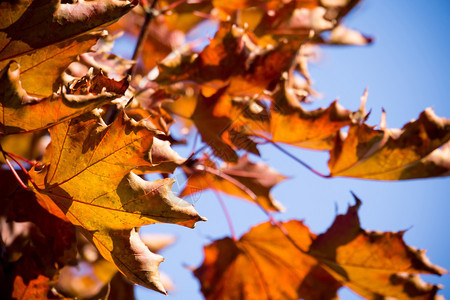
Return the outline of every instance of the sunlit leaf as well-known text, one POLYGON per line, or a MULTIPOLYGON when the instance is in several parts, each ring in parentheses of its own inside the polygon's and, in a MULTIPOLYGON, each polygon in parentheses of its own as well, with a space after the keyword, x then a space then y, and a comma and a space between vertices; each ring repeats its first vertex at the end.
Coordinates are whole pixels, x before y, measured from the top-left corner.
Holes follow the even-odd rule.
POLYGON ((33 168, 30 173, 37 185, 36 194, 42 206, 48 207, 62 217, 83 228, 83 232, 96 246, 105 259, 115 264, 121 272, 134 282, 164 293, 164 289, 159 280, 158 265, 164 258, 149 251, 139 237, 135 227, 158 222, 169 222, 191 227, 199 220, 203 220, 190 204, 174 196, 170 188, 174 179, 165 179, 149 182, 130 172, 136 167, 153 166, 148 159, 148 154, 151 149, 155 132, 146 128, 143 122, 137 123, 122 113, 108 127, 96 114, 87 114, 55 126, 49 130, 52 140, 44 156, 44 166, 39 169, 33 168))
POLYGON ((102 34, 98 33, 88 33, 92 30, 105 25, 115 20, 130 10, 137 2, 113 0, 101 1, 79 1, 72 3, 62 3, 56 0, 47 1, 35 0, 30 2, 26 1, 13 4, 2 3, 0 10, 2 16, 9 16, 12 12, 12 18, 4 18, 0 28, 0 68, 4 68, 12 59, 22 66, 22 85, 28 93, 37 97, 43 97, 51 95, 54 90, 54 83, 65 68, 74 60, 76 56, 87 51, 102 34))
POLYGON ((329 167, 332 176, 340 176, 384 180, 395 180, 430 177, 448 174, 449 166, 448 157, 443 157, 442 153, 449 150, 438 150, 450 140, 450 120, 435 115, 431 108, 421 113, 418 119, 407 124, 401 129, 386 129, 382 128, 377 130, 365 124, 351 124, 347 137, 336 136, 336 146, 330 153, 329 167))
POLYGON ((45 98, 35 98, 28 95, 21 85, 21 76, 20 66, 14 62, 6 66, 0 73, 0 112, 2 115, 0 122, 0 134, 3 135, 44 129, 63 121, 89 111, 108 101, 112 100, 123 95, 128 86, 128 81, 124 79, 120 81, 116 81, 108 78, 101 72, 94 74, 89 74, 79 80, 75 80, 68 86, 64 86, 60 92, 45 98))
POLYGON ((264 223, 253 228, 237 241, 227 238, 215 242, 205 247, 205 258, 203 264, 193 272, 200 281, 205 299, 335 299, 337 289, 343 284, 368 299, 378 299, 388 297, 399 299, 434 299, 439 287, 420 280, 417 274, 428 274, 443 275, 445 270, 430 263, 423 251, 412 248, 403 241, 403 233, 382 232, 371 232, 361 229, 357 212, 361 202, 356 198, 357 204, 349 208, 347 214, 337 216, 332 226, 323 234, 315 237, 302 222, 294 220, 276 225, 264 223))

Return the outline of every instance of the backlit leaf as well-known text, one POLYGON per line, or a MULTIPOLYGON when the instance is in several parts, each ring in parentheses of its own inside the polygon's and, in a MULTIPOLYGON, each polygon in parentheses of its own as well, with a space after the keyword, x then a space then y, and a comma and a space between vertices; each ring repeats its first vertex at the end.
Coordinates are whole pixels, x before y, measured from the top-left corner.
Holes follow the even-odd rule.
POLYGON ((403 233, 381 232, 371 232, 361 229, 357 212, 361 202, 357 199, 357 204, 349 208, 347 214, 337 216, 332 226, 323 234, 316 236, 300 221, 293 220, 276 226, 269 223, 263 223, 253 228, 237 241, 227 238, 216 241, 204 248, 205 256, 203 264, 193 272, 200 281, 205 299, 335 299, 337 289, 343 284, 368 299, 394 298, 399 299, 434 299, 439 286, 422 282, 416 274, 428 274, 443 275, 445 270, 430 263, 423 251, 412 248, 403 241, 403 233))
POLYGON ((30 173, 37 185, 36 193, 40 204, 76 225, 83 228, 83 232, 96 246, 105 259, 115 264, 121 272, 134 282, 164 293, 164 289, 159 280, 158 265, 164 258, 149 251, 139 237, 135 227, 158 222, 168 222, 193 227, 197 221, 203 220, 190 204, 174 196, 170 188, 174 179, 164 179, 151 182, 145 181, 130 171, 137 167, 153 166, 148 159, 148 154, 151 149, 155 132, 146 128, 145 123, 132 121, 122 112, 113 123, 108 126, 95 114, 86 114, 53 127, 49 130, 52 140, 44 156, 44 166, 40 169, 33 168, 30 173))
POLYGON ((309 148, 319 150, 332 149, 333 141, 340 128, 350 124, 350 111, 343 108, 335 101, 326 109, 322 108, 311 111, 304 110, 296 100, 296 97, 290 88, 286 88, 275 94, 271 109, 270 129, 273 141, 291 144, 300 147, 309 148))
POLYGON ((392 297, 398 299, 434 299, 438 286, 422 282, 416 273, 442 275, 445 270, 430 263, 423 250, 418 250, 406 245, 403 239, 404 232, 372 232, 361 229, 357 212, 361 202, 357 199, 357 204, 349 208, 346 214, 337 216, 334 222, 327 232, 318 236, 313 242, 308 253, 323 263, 324 268, 340 282, 367 299, 378 299, 382 297, 392 297))
POLYGON ((63 87, 61 92, 53 94, 52 96, 44 98, 36 98, 29 96, 22 87, 20 79, 20 66, 15 63, 10 63, 0 73, 0 113, 3 117, 0 121, 0 135, 33 131, 47 128, 53 125, 91 110, 107 102, 123 95, 128 86, 128 80, 117 81, 107 78, 101 71, 96 74, 88 75, 78 80, 73 81, 70 86, 63 87))
POLYGON ((184 169, 188 178, 185 189, 181 192, 180 197, 196 193, 206 189, 214 189, 225 193, 229 195, 245 199, 260 205, 265 209, 275 211, 282 211, 283 207, 274 199, 270 193, 271 189, 286 178, 269 166, 261 162, 255 163, 250 161, 246 155, 239 158, 238 162, 235 165, 230 163, 218 169, 212 162, 207 163, 205 167, 201 166, 199 170, 191 169, 184 169))
POLYGON ((100 33, 87 33, 95 29, 104 26, 120 17, 131 9, 137 2, 115 0, 99 1, 77 1, 73 3, 61 3, 57 0, 36 0, 29 2, 20 2, 16 4, 7 4, 0 6, 0 12, 2 16, 9 16, 13 10, 13 18, 5 18, 0 29, 0 68, 4 68, 13 59, 23 67, 22 84, 27 92, 34 96, 41 97, 50 96, 55 89, 53 85, 61 73, 74 59, 78 55, 87 51, 101 35, 100 33))
POLYGON ((202 265, 194 271, 195 276, 201 281, 202 291, 206 299, 304 299, 331 299, 336 298, 336 292, 341 285, 322 269, 317 261, 305 253, 308 249, 314 237, 307 227, 301 221, 290 221, 282 224, 300 249, 296 248, 285 236, 280 229, 268 223, 264 223, 252 229, 237 241, 227 238, 216 241, 204 248, 205 259, 202 265))
POLYGON ((449 158, 441 155, 447 151, 438 149, 450 140, 450 120, 435 115, 431 108, 421 113, 418 119, 407 124, 401 129, 381 129, 377 130, 365 124, 351 124, 347 137, 337 136, 334 149, 330 153, 330 159, 328 163, 332 176, 340 176, 384 180, 394 180, 431 177, 448 174, 449 166, 449 158))

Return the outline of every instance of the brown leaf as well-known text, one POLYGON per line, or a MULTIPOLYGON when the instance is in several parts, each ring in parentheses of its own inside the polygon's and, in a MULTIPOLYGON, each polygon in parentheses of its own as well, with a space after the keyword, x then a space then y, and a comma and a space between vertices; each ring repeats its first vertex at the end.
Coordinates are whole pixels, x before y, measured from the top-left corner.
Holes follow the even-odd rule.
POLYGON ((205 256, 203 264, 193 272, 200 281, 205 299, 330 299, 336 297, 336 293, 341 284, 347 286, 367 299, 393 298, 398 299, 435 299, 438 286, 422 282, 418 277, 417 273, 442 275, 448 271, 431 264, 422 250, 418 250, 406 245, 402 238, 403 232, 398 233, 386 232, 371 232, 361 229, 357 212, 361 202, 356 198, 357 204, 349 208, 347 214, 337 216, 332 226, 323 234, 316 237, 302 222, 293 220, 276 226, 269 223, 263 223, 253 228, 237 241, 227 238, 216 241, 204 248, 205 256))
POLYGON ((15 63, 10 63, 0 73, 0 112, 3 116, 0 122, 0 135, 33 131, 47 128, 51 126, 91 110, 107 101, 112 100, 122 95, 128 87, 128 83, 125 79, 121 81, 117 82, 104 76, 101 72, 93 75, 88 75, 71 83, 69 87, 63 87, 62 91, 49 97, 40 99, 29 96, 26 91, 22 88, 20 78, 20 66, 15 63))
POLYGON ((25 73, 22 79, 22 83, 27 92, 34 96, 43 97, 50 95, 53 91, 53 84, 62 72, 74 59, 77 55, 86 52, 96 41, 100 37, 100 33, 87 33, 95 29, 104 26, 120 17, 131 9, 137 2, 112 0, 102 1, 81 1, 73 3, 61 3, 56 0, 49 1, 36 0, 29 2, 25 2, 14 5, 1 5, 1 15, 11 15, 14 17, 6 19, 0 29, 0 68, 4 68, 11 60, 17 61, 22 67, 25 73))
POLYGON ((151 169, 152 172, 173 173, 176 168, 184 163, 187 159, 182 158, 179 154, 170 147, 170 142, 161 140, 155 137, 153 141, 153 146, 150 153, 151 157, 151 162, 153 166, 151 169))
POLYGON ((260 205, 265 209, 272 211, 281 211, 285 209, 270 195, 270 190, 277 184, 286 178, 269 166, 261 162, 255 163, 251 162, 246 155, 240 157, 236 164, 227 164, 219 169, 211 162, 207 162, 204 166, 199 166, 200 170, 185 169, 188 178, 185 189, 181 192, 180 197, 182 197, 208 189, 214 189, 225 193, 229 195, 245 199, 260 205))
MULTIPOLYGON (((44 247, 51 258, 53 264, 57 264, 61 266, 73 263, 76 257, 76 242, 75 229, 73 225, 58 218, 48 212, 39 205, 33 192, 22 189, 12 172, 8 170, 0 170, 0 189, 2 192, 0 196, 0 200, 2 204, 2 208, 0 211, 0 215, 5 216, 9 222, 31 222, 33 226, 32 230, 36 232, 31 237, 37 239, 44 237, 43 241, 44 247)), ((22 172, 18 172, 23 182, 27 181, 25 176, 22 172)), ((26 235, 26 239, 30 239, 29 235, 26 235)))
POLYGON ((334 149, 330 151, 330 159, 328 163, 332 176, 340 176, 384 180, 393 180, 432 177, 447 174, 449 169, 448 157, 441 156, 447 149, 438 150, 450 140, 450 120, 435 115, 432 109, 426 109, 417 120, 406 124, 402 129, 381 129, 377 130, 365 124, 352 124, 346 138, 337 135, 334 149))
POLYGON ((220 89, 210 97, 206 97, 200 94, 193 114, 191 117, 201 136, 203 141, 209 145, 213 151, 214 155, 228 162, 237 162, 238 158, 235 149, 243 149, 259 155, 256 145, 253 141, 247 138, 245 133, 240 131, 242 130, 235 125, 239 125, 236 119, 231 119, 227 112, 221 114, 220 104, 221 100, 228 101, 226 93, 228 86, 220 89))
POLYGON ((265 89, 271 89, 279 80, 282 72, 288 70, 300 44, 282 41, 268 45, 261 42, 252 32, 239 27, 228 22, 223 22, 220 26, 214 37, 207 46, 198 54, 177 56, 158 65, 159 74, 155 81, 162 84, 172 84, 179 81, 192 81, 201 86, 205 95, 209 95, 226 85, 230 86, 228 92, 231 97, 252 97, 256 94, 262 93, 265 89))
POLYGON ((51 207, 54 211, 59 210, 59 216, 69 219, 73 224, 83 228, 83 232, 96 246, 103 257, 116 265, 121 272, 134 282, 164 293, 164 289, 159 280, 158 265, 163 260, 161 256, 151 253, 139 237, 135 227, 158 222, 168 222, 193 227, 197 221, 203 220, 190 204, 174 196, 170 188, 174 179, 164 179, 151 182, 145 181, 130 171, 137 167, 153 166, 148 160, 148 154, 151 149, 155 132, 147 128, 143 122, 135 122, 122 113, 107 127, 101 118, 93 114, 87 114, 50 128, 51 142, 44 156, 44 166, 40 169, 33 168, 30 173, 38 187, 34 189, 41 205, 51 207))
POLYGON ((274 95, 274 101, 271 107, 270 130, 273 142, 279 142, 286 143, 301 147, 319 150, 327 150, 332 148, 334 139, 340 128, 350 124, 350 111, 343 108, 335 101, 326 109, 322 108, 311 111, 306 111, 301 107, 291 89, 287 88, 281 90, 274 95))
POLYGON ((361 229, 357 212, 361 202, 355 197, 357 201, 356 205, 349 208, 347 214, 337 216, 334 222, 327 232, 318 236, 313 242, 308 253, 319 260, 327 271, 339 281, 367 299, 377 299, 381 297, 390 297, 398 299, 433 299, 439 287, 435 285, 422 282, 415 274, 432 274, 441 275, 447 272, 443 269, 431 264, 425 255, 425 251, 412 248, 403 241, 403 232, 394 233, 390 232, 372 232, 361 229))
POLYGON ((38 275, 38 277, 29 281, 26 284, 21 276, 17 276, 14 282, 14 288, 13 292, 11 296, 15 299, 22 300, 28 299, 33 300, 37 300, 48 299, 47 295, 50 290, 52 282, 48 277, 42 275, 38 275))
POLYGON ((301 221, 289 221, 283 225, 301 250, 297 248, 284 235, 280 229, 268 223, 261 224, 242 236, 238 242, 228 238, 216 241, 204 248, 205 259, 202 265, 194 271, 194 275, 201 281, 202 291, 206 299, 334 299, 340 284, 324 271, 315 259, 305 254, 311 243, 314 236, 301 221))

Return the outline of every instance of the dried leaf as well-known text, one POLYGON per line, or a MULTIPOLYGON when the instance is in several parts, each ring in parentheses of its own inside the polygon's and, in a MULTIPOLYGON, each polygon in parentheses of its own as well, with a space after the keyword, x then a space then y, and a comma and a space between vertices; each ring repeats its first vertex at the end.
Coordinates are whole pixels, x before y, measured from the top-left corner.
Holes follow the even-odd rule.
POLYGON ((280 211, 284 210, 283 206, 276 201, 270 193, 271 188, 286 178, 269 166, 261 162, 255 163, 251 162, 246 155, 239 158, 237 164, 227 164, 223 167, 219 169, 211 162, 204 163, 207 166, 201 166, 200 170, 185 169, 187 177, 187 185, 180 195, 182 197, 208 189, 214 189, 236 197, 242 198, 261 205, 264 209, 272 211, 280 211))
POLYGON ((319 150, 327 150, 332 148, 334 139, 337 134, 339 129, 350 124, 350 111, 343 108, 335 101, 326 109, 322 108, 311 111, 306 111, 295 101, 296 97, 290 89, 280 91, 274 95, 274 101, 271 107, 270 129, 273 141, 291 144, 296 146, 301 147, 319 150))
POLYGON ((193 227, 197 221, 203 220, 190 204, 174 196, 170 188, 175 180, 166 179, 149 182, 130 172, 136 167, 153 165, 148 161, 148 154, 152 146, 155 132, 146 128, 144 122, 137 123, 122 113, 107 127, 100 118, 93 114, 87 114, 50 128, 51 142, 44 156, 44 165, 40 170, 35 168, 29 172, 37 185, 36 194, 41 205, 62 217, 69 219, 73 224, 83 228, 83 232, 95 245, 105 259, 115 264, 131 281, 164 293, 164 289, 159 280, 158 265, 164 258, 149 251, 134 228, 157 222, 168 222, 193 227))
POLYGON ((227 238, 216 241, 204 248, 205 259, 202 265, 194 271, 194 275, 201 281, 202 291, 206 299, 331 299, 336 298, 336 292, 341 285, 322 269, 315 259, 305 254, 313 240, 314 236, 301 221, 290 221, 282 224, 300 249, 296 248, 290 240, 284 235, 280 229, 268 223, 264 223, 252 229, 237 241, 227 238))
POLYGON ((361 229, 357 212, 361 202, 356 198, 357 202, 355 206, 350 207, 345 215, 338 216, 327 232, 318 236, 313 242, 308 253, 316 258, 323 264, 324 268, 340 282, 367 299, 377 299, 381 297, 390 297, 398 299, 433 299, 439 287, 435 285, 424 283, 414 274, 420 273, 441 275, 447 272, 443 269, 431 264, 425 255, 425 251, 412 248, 403 241, 403 232, 394 233, 390 232, 372 232, 361 229))
POLYGON ((4 68, 12 60, 17 61, 23 68, 22 84, 29 94, 39 97, 45 97, 51 95, 55 81, 66 67, 73 61, 76 56, 87 51, 102 34, 98 33, 87 33, 95 29, 104 26, 120 17, 131 9, 137 2, 112 0, 102 1, 81 1, 73 3, 61 3, 56 0, 49 1, 35 0, 30 2, 21 2, 14 5, 1 5, 0 10, 1 15, 8 15, 12 12, 13 17, 3 22, 0 28, 0 68, 4 68))
POLYGON ((341 285, 346 285, 362 296, 371 299, 391 298, 402 299, 434 299, 439 286, 421 282, 416 273, 441 275, 448 272, 430 263, 423 251, 408 246, 402 239, 403 232, 398 233, 386 232, 371 232, 361 229, 357 212, 361 202, 356 198, 357 204, 349 208, 347 214, 338 216, 327 232, 316 237, 302 222, 293 220, 276 226, 269 223, 263 223, 253 228, 237 241, 227 238, 216 241, 204 248, 205 256, 203 264, 193 272, 200 281, 205 299, 331 299, 336 297, 337 290, 341 285))
POLYGON ((60 93, 41 99, 30 97, 21 85, 20 76, 20 66, 15 63, 10 63, 0 73, 0 113, 3 116, 0 122, 0 135, 33 131, 47 128, 51 126, 91 110, 106 102, 123 95, 128 86, 127 79, 117 82, 106 77, 100 72, 92 76, 88 75, 80 79, 75 81, 68 87, 64 87, 60 93))
POLYGON ((450 120, 436 116, 430 108, 420 114, 418 119, 407 124, 400 130, 392 129, 381 129, 377 130, 365 124, 352 124, 346 138, 337 135, 334 148, 330 153, 329 167, 332 176, 340 176, 384 180, 397 180, 438 176, 447 174, 449 169, 448 157, 441 157, 446 150, 438 150, 450 140, 450 120))

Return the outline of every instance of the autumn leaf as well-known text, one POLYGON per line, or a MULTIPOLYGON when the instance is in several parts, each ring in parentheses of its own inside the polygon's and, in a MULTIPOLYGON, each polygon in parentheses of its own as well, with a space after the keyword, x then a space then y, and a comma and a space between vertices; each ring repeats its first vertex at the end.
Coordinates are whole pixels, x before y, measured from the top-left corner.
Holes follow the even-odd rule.
POLYGON ((322 108, 311 111, 307 111, 302 108, 291 88, 287 87, 283 87, 273 96, 274 100, 271 106, 270 121, 270 130, 273 142, 278 142, 287 143, 295 146, 319 150, 327 150, 332 148, 334 139, 340 128, 350 124, 350 111, 343 108, 335 101, 326 109, 322 108))
POLYGON ((382 180, 396 180, 431 177, 448 174, 449 166, 448 157, 441 155, 449 150, 438 149, 450 140, 450 120, 435 115, 432 109, 426 109, 417 120, 408 123, 401 129, 388 129, 382 128, 377 130, 365 124, 351 124, 347 137, 336 136, 335 146, 330 152, 329 168, 332 176, 340 176, 382 180))
POLYGON ((334 299, 340 284, 322 269, 317 261, 305 253, 308 249, 314 237, 307 227, 301 221, 290 221, 283 224, 293 240, 301 248, 299 249, 284 235, 280 229, 268 223, 264 223, 253 228, 237 241, 227 238, 216 241, 204 248, 205 256, 203 264, 193 272, 200 281, 205 299, 334 299))
POLYGON ((209 13, 213 7, 211 1, 203 1, 181 2, 174 0, 164 0, 159 2, 160 6, 164 10, 170 9, 170 13, 163 15, 164 22, 170 31, 180 31, 186 33, 193 29, 199 23, 205 18, 197 13, 209 13))
POLYGON ((247 137, 246 133, 241 130, 241 128, 237 127, 238 123, 234 123, 238 119, 231 119, 228 113, 218 115, 218 105, 223 97, 227 97, 226 93, 228 86, 220 89, 210 97, 206 97, 200 94, 193 114, 191 118, 201 135, 203 141, 209 145, 213 151, 214 155, 228 162, 237 162, 238 158, 235 150, 240 149, 244 149, 255 154, 259 155, 259 151, 256 147, 256 143, 247 137))
POLYGON ((355 197, 357 204, 348 208, 347 214, 337 216, 334 222, 326 233, 319 235, 313 242, 308 253, 317 259, 328 272, 340 282, 367 299, 376 299, 380 297, 392 297, 398 299, 433 299, 439 287, 422 281, 416 274, 429 274, 442 275, 448 272, 443 269, 430 263, 423 250, 418 250, 407 245, 403 239, 404 232, 375 232, 361 229, 357 212, 362 203, 355 197))
POLYGON ((49 278, 42 275, 38 275, 37 279, 33 279, 27 283, 25 283, 22 277, 17 277, 14 283, 14 289, 12 295, 13 299, 28 299, 33 300, 48 299, 47 295, 50 290, 51 285, 52 281, 49 278))
POLYGON ((135 101, 132 101, 128 106, 126 110, 127 115, 137 121, 143 120, 155 129, 162 131, 164 134, 169 135, 169 128, 174 122, 173 117, 163 107, 164 102, 171 97, 165 90, 161 89, 154 90, 150 88, 145 90, 135 92, 135 101))
POLYGON ((241 156, 236 164, 225 164, 222 168, 217 168, 213 162, 205 162, 197 169, 184 167, 187 178, 186 188, 181 192, 180 197, 190 195, 208 189, 214 189, 218 191, 256 203, 266 210, 277 211, 281 211, 285 209, 272 196, 269 191, 277 184, 286 178, 269 166, 261 162, 255 163, 250 161, 247 155, 241 156))
POLYGON ((5 4, 0 7, 1 15, 12 16, 3 20, 0 27, 0 68, 4 68, 13 59, 23 67, 22 84, 28 93, 37 97, 43 97, 51 95, 55 81, 66 67, 73 61, 77 55, 87 52, 89 48, 93 46, 102 33, 89 33, 95 29, 107 25, 129 11, 137 2, 113 0, 101 1, 82 1, 71 3, 62 3, 56 0, 47 1, 41 0, 36 0, 29 2, 22 2, 15 4, 5 4))
POLYGON ((289 68, 300 44, 282 41, 268 45, 260 44, 258 39, 252 32, 239 27, 228 22, 223 22, 208 46, 203 49, 199 54, 188 54, 180 55, 172 59, 168 59, 158 65, 159 73, 155 81, 161 84, 171 84, 175 82, 192 81, 201 86, 202 92, 208 96, 227 85, 230 97, 252 97, 256 94, 262 93, 265 89, 272 89, 280 78, 281 74, 289 68))
POLYGON ((91 110, 105 103, 123 95, 128 86, 128 81, 124 79, 120 81, 116 81, 108 78, 100 71, 95 74, 89 74, 78 80, 74 80, 69 86, 64 86, 60 93, 56 93, 49 97, 45 98, 36 98, 29 96, 25 90, 21 87, 20 66, 16 63, 9 63, 0 73, 0 112, 2 116, 0 123, 0 135, 33 131, 47 128, 53 125, 91 110))
POLYGON ((386 232, 371 232, 361 229, 357 212, 361 202, 356 198, 357 204, 349 208, 347 214, 337 216, 335 221, 326 233, 316 236, 300 221, 293 220, 276 226, 269 223, 263 223, 253 228, 237 241, 227 238, 215 242, 205 247, 205 258, 203 264, 193 272, 200 281, 205 299, 335 299, 338 288, 343 284, 359 294, 370 299, 389 297, 400 299, 432 299, 440 287, 422 282, 416 273, 442 275, 447 271, 430 263, 423 251, 412 248, 403 241, 403 232, 398 233, 386 232))
POLYGON ((110 53, 114 46, 115 40, 122 35, 119 33, 114 35, 110 34, 102 35, 95 45, 95 46, 90 49, 93 52, 84 53, 78 56, 77 59, 70 64, 61 75, 61 80, 63 84, 67 84, 73 80, 84 76, 92 67, 95 73, 101 70, 108 78, 120 81, 128 76, 128 71, 136 62, 124 59, 112 53, 110 53))
POLYGON ((192 206, 181 199, 174 196, 170 188, 174 179, 164 179, 151 182, 145 181, 130 171, 137 167, 153 167, 147 158, 152 147, 155 131, 147 128, 143 122, 135 122, 122 113, 108 126, 95 114, 87 114, 50 128, 51 142, 43 158, 43 168, 33 168, 30 173, 36 185, 34 190, 41 205, 50 211, 80 227, 82 231, 96 246, 103 257, 114 264, 132 281, 160 292, 166 293, 159 280, 158 265, 164 258, 149 251, 140 238, 135 228, 144 225, 159 222, 175 223, 193 228, 196 221, 207 220, 199 216, 192 206))
MULTIPOLYGON (((73 266, 66 266, 61 269, 57 284, 55 286, 56 290, 63 295, 79 299, 104 299, 109 293, 111 297, 113 292, 124 293, 120 299, 132 299, 134 285, 128 279, 118 272, 117 268, 111 263, 103 259, 92 244, 81 235, 78 238, 78 246, 80 254, 78 264, 73 266), (112 290, 117 289, 117 291, 112 290)), ((151 252, 158 253, 164 248, 175 242, 175 236, 167 234, 143 234, 141 239, 151 252)), ((161 272, 161 280, 166 290, 170 290, 171 286, 171 282, 167 275, 161 272)))
MULTIPOLYGON (((51 264, 57 264, 61 265, 70 264, 75 261, 76 253, 75 245, 76 243, 75 230, 72 224, 64 221, 51 214, 39 205, 33 192, 22 189, 13 174, 7 170, 0 171, 0 190, 3 192, 0 198, 2 205, 0 212, 0 216, 4 216, 9 222, 31 222, 35 227, 31 230, 37 230, 36 236, 45 237, 45 245, 41 248, 45 248, 52 260, 51 264)), ((26 177, 22 172, 18 172, 21 177, 22 181, 26 182, 26 177)), ((31 238, 36 240, 37 239, 32 233, 31 238)), ((39 243, 34 241, 35 245, 39 243)), ((11 261, 12 257, 15 255, 11 255, 11 261)))

